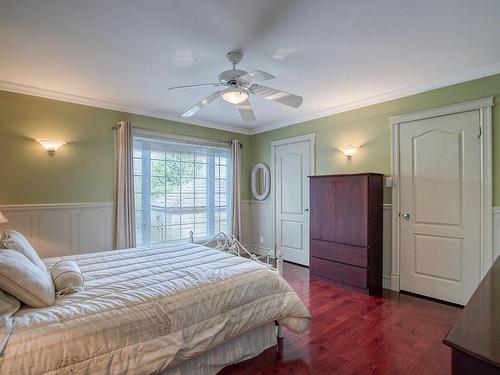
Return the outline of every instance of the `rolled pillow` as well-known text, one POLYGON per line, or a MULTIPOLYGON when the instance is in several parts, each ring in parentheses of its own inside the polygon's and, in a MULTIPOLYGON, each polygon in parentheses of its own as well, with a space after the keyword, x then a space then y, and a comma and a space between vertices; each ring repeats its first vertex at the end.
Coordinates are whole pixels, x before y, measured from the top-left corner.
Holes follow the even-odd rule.
POLYGON ((29 306, 34 307, 47 307, 53 305, 55 301, 55 294, 53 282, 49 274, 45 271, 40 269, 36 266, 26 257, 18 251, 10 249, 0 250, 0 289, 8 293, 29 306))
POLYGON ((75 292, 82 289, 84 284, 84 278, 79 267, 75 262, 67 260, 63 260, 56 263, 52 266, 51 273, 52 280, 54 284, 57 295, 63 295, 75 292))
POLYGON ((15 250, 21 253, 40 269, 46 272, 46 266, 38 255, 36 251, 24 235, 14 230, 9 229, 4 232, 1 237, 0 242, 0 247, 6 249, 10 249, 15 250))

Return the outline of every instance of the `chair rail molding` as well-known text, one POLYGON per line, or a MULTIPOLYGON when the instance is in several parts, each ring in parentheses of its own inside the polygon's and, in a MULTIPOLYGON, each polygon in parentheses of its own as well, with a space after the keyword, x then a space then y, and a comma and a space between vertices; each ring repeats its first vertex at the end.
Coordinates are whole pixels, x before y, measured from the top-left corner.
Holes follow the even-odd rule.
POLYGON ((71 255, 108 250, 113 250, 114 232, 114 202, 95 202, 91 203, 68 203, 46 204, 0 205, 0 209, 10 222, 0 225, 0 229, 14 229, 24 234, 30 241, 41 257, 47 257, 71 255))

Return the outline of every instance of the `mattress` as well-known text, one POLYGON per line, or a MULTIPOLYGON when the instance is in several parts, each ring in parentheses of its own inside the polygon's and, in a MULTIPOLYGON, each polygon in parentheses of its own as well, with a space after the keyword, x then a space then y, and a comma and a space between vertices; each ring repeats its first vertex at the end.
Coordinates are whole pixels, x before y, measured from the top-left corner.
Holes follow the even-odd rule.
POLYGON ((58 297, 54 306, 46 308, 29 308, 25 306, 14 315, 14 329, 0 361, 0 374, 66 374, 151 374, 175 367, 256 328, 277 320, 285 327, 296 333, 302 333, 310 323, 310 313, 285 280, 263 264, 195 244, 177 244, 154 246, 49 259, 44 260, 49 269, 56 262, 63 259, 73 260, 80 266, 85 278, 84 290, 74 294, 58 297))

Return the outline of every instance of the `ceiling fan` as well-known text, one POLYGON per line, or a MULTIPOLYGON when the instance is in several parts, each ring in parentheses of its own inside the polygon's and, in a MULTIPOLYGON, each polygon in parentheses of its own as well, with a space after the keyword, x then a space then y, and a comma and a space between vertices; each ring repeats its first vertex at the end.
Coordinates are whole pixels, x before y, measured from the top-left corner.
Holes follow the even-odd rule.
POLYGON ((303 98, 297 95, 260 85, 254 82, 264 81, 276 78, 268 73, 258 70, 249 73, 245 71, 236 69, 236 65, 241 61, 243 54, 237 51, 231 51, 225 55, 234 68, 227 70, 219 74, 219 81, 214 83, 189 85, 170 87, 169 90, 185 88, 194 88, 211 86, 224 88, 213 93, 182 114, 183 117, 189 117, 193 115, 216 99, 220 97, 227 102, 236 105, 243 121, 255 121, 255 116, 250 103, 248 99, 250 95, 255 95, 263 97, 263 98, 297 108, 301 105, 303 98))

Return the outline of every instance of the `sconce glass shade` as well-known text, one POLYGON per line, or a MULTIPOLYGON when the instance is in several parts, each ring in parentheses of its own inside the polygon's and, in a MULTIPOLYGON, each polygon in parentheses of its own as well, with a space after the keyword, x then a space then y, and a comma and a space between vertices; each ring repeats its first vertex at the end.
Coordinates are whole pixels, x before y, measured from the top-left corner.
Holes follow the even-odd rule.
POLYGON ((355 152, 356 152, 359 147, 351 144, 347 144, 349 145, 344 145, 339 147, 338 149, 342 152, 343 152, 346 158, 351 158, 355 152))
POLYGON ((66 142, 60 140, 40 139, 35 140, 41 145, 49 152, 53 152, 57 151, 60 147, 66 143, 66 142))
POLYGON ((0 211, 0 224, 8 223, 9 221, 0 211))

